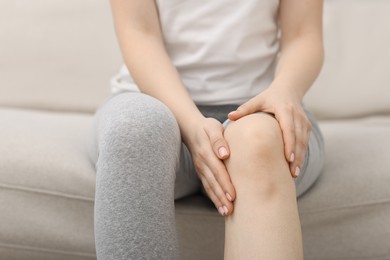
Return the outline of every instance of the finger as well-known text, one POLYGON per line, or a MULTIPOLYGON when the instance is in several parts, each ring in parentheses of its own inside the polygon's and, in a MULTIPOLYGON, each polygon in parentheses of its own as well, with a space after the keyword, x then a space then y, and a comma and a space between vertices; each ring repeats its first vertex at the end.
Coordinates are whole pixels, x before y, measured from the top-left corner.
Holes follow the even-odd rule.
POLYGON ((223 192, 224 197, 229 201, 232 202, 235 200, 236 194, 235 189, 232 183, 229 175, 223 162, 215 158, 209 157, 208 161, 206 161, 208 169, 214 178, 221 188, 223 192))
POLYGON ((213 192, 217 197, 222 204, 222 207, 226 216, 231 214, 233 210, 233 204, 227 199, 226 195, 223 191, 222 187, 221 186, 216 179, 214 174, 208 169, 207 168, 204 172, 204 177, 206 178, 209 185, 213 191, 213 192))
POLYGON ((223 205, 219 199, 216 195, 208 182, 207 178, 202 175, 200 175, 200 179, 205 190, 210 199, 214 204, 218 212, 223 216, 225 216, 225 211, 223 207, 223 205))
POLYGON ((239 119, 240 118, 245 116, 256 112, 260 110, 261 104, 261 103, 258 97, 256 96, 245 103, 239 106, 236 110, 229 113, 228 116, 229 119, 234 121, 239 119))
POLYGON ((231 202, 235 200, 236 194, 234 187, 232 183, 229 175, 223 162, 214 155, 213 149, 204 149, 204 153, 200 154, 201 159, 201 163, 200 167, 203 171, 206 167, 210 171, 222 189, 225 196, 231 202))
POLYGON ((290 162, 291 163, 295 161, 295 145, 296 141, 295 139, 296 137, 294 120, 294 116, 291 110, 287 109, 285 109, 282 113, 278 114, 274 114, 279 123, 281 128, 283 137, 284 145, 284 149, 286 160, 290 162))
POLYGON ((305 158, 307 150, 310 137, 311 127, 311 126, 310 122, 309 122, 304 119, 299 120, 301 121, 296 122, 296 145, 295 150, 296 158, 294 162, 290 164, 290 170, 292 174, 294 177, 298 177, 300 175, 301 171, 305 158))
POLYGON ((206 178, 202 176, 200 179, 205 190, 208 196, 215 206, 218 212, 223 216, 225 215, 222 205, 222 204, 211 188, 206 178))
POLYGON ((230 153, 227 142, 224 138, 223 133, 223 128, 221 124, 219 129, 214 127, 207 130, 206 132, 208 136, 213 150, 215 154, 219 159, 223 160, 228 158, 230 153))
POLYGON ((301 158, 304 156, 305 142, 305 138, 303 129, 301 124, 296 123, 295 126, 296 139, 295 144, 295 158, 294 162, 290 163, 290 168, 291 174, 293 177, 297 177, 300 175, 300 171, 303 159, 301 158))

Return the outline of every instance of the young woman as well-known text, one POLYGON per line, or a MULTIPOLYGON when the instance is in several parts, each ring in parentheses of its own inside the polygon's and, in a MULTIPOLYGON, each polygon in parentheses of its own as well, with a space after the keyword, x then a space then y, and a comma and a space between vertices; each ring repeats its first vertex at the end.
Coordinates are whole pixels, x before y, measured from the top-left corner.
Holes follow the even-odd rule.
POLYGON ((202 190, 211 199, 219 213, 225 217, 225 259, 303 259, 301 231, 296 199, 312 185, 320 173, 323 160, 323 139, 314 118, 302 105, 303 97, 319 73, 323 60, 322 27, 322 0, 218 0, 210 1, 188 0, 111 0, 115 26, 125 64, 120 74, 112 80, 112 94, 97 111, 93 127, 95 134, 90 156, 96 166, 97 174, 95 214, 95 234, 98 259, 179 259, 174 217, 174 200, 202 190))

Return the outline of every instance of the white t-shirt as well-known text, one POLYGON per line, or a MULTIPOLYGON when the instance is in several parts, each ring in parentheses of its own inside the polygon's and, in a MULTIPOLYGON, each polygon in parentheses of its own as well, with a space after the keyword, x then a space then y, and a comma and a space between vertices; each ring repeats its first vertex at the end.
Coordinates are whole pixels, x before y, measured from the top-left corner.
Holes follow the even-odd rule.
MULTIPOLYGON (((215 0, 211 1, 195 0, 156 0, 166 49, 184 84, 196 104, 205 105, 240 104, 253 97, 269 86, 273 79, 279 46, 278 28, 277 19, 279 4, 279 0, 215 0)), ((120 91, 139 91, 125 66, 119 72, 111 81, 111 89, 113 93, 120 91)))

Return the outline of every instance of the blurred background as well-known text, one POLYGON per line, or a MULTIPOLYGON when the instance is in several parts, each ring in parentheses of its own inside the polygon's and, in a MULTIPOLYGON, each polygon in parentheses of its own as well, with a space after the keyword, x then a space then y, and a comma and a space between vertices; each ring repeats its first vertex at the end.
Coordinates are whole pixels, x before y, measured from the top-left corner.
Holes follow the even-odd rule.
POLYGON ((75 111, 92 112, 96 107, 108 94, 110 77, 120 68, 121 60, 113 28, 110 10, 109 1, 95 0, 71 1, 55 0, 20 0, 10 1, 0 0, 0 106, 6 106, 69 111, 75 111))
MULTIPOLYGON (((16 0, 10 1, 0 0, 0 105, 21 107, 92 112, 108 93, 110 77, 116 73, 122 62, 113 30, 109 2, 100 0, 84 0, 79 2, 56 0, 16 0)), ((375 113, 389 112, 390 96, 382 94, 388 88, 390 60, 390 23, 389 18, 390 6, 387 0, 326 0, 324 22, 325 29, 326 63, 319 79, 308 96, 307 103, 318 116, 344 117, 368 112, 364 109, 359 109, 360 105, 367 102, 376 103, 369 111, 375 113)))

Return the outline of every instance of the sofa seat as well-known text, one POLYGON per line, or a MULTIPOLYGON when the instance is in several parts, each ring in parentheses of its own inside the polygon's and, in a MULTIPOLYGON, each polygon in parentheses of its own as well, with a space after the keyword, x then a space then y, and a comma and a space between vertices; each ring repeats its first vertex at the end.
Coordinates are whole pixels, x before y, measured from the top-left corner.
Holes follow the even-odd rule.
MULTIPOLYGON (((95 178, 94 170, 86 154, 86 139, 92 119, 92 115, 6 108, 0 108, 1 125, 0 130, 1 145, 0 150, 0 212, 0 255, 9 260, 16 259, 95 259, 95 253, 93 233, 93 205, 95 178)), ((388 186, 390 180, 390 117, 369 117, 361 119, 337 120, 320 122, 326 141, 326 161, 323 173, 316 185, 298 200, 300 210, 305 250, 305 259, 390 259, 390 226, 383 226, 390 214, 390 190, 388 186), (372 240, 379 241, 373 245, 372 240)), ((209 200, 201 195, 195 195, 176 201, 176 216, 182 254, 182 259, 223 259, 223 235, 224 223, 209 200)))
POLYGON ((313 188, 299 200, 299 204, 304 240, 305 259, 323 260, 328 259, 390 259, 390 225, 383 225, 390 222, 390 191, 389 187, 390 179, 390 117, 372 117, 360 119, 348 119, 336 121, 323 121, 320 125, 324 134, 326 149, 326 159, 323 174, 313 188))
POLYGON ((86 130, 90 124, 92 117, 88 114, 64 113, 7 108, 0 108, 0 115, 1 120, 0 135, 1 142, 0 149, 0 199, 0 255, 6 260, 17 259, 94 259, 93 216, 94 186, 95 178, 93 169, 86 156, 85 149, 86 130))

